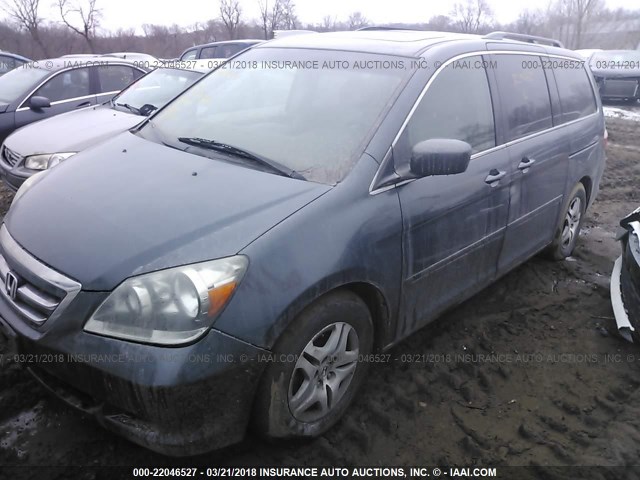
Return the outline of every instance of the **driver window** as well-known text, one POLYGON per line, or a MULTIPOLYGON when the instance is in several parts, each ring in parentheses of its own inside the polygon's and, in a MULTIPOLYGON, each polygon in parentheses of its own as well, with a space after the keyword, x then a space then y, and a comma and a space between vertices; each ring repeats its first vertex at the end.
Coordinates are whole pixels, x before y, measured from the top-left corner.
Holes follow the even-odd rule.
POLYGON ((461 59, 449 65, 439 72, 416 109, 403 135, 404 149, 408 149, 408 154, 417 143, 430 139, 441 138, 462 140, 472 145, 472 153, 476 153, 496 146, 493 110, 487 77, 481 55, 461 59))
POLYGON ((51 78, 35 92, 33 96, 42 96, 47 98, 52 102, 67 100, 90 95, 89 68, 79 68, 60 73, 51 78))

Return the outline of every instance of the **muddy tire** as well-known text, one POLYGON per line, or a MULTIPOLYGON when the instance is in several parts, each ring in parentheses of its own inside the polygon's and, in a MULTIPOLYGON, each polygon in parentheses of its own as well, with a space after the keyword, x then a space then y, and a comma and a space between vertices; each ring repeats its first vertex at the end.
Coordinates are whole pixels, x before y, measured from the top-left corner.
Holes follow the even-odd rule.
POLYGON ((260 434, 269 438, 311 438, 322 434, 334 425, 343 415, 365 378, 368 363, 357 360, 372 352, 373 338, 371 315, 365 303, 356 295, 347 291, 339 291, 325 296, 304 310, 279 339, 273 350, 273 358, 262 377, 255 401, 253 415, 253 427, 260 434))
POLYGON ((546 256, 553 260, 562 260, 570 256, 575 248, 584 218, 587 204, 585 187, 579 182, 568 197, 568 199, 563 208, 563 214, 557 227, 553 241, 546 251, 546 256))

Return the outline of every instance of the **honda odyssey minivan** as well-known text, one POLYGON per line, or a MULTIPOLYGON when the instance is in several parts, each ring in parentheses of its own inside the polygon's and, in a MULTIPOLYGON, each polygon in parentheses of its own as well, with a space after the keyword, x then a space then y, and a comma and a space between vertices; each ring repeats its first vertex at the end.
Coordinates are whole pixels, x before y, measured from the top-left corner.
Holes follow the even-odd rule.
POLYGON ((95 416, 103 426, 155 451, 187 456, 242 440, 249 425, 268 438, 318 437, 338 421, 365 380, 372 353, 386 350, 539 252, 560 260, 572 254, 587 207, 595 200, 604 166, 604 118, 593 79, 581 58, 552 40, 498 33, 481 36, 433 32, 371 30, 287 37, 257 46, 200 80, 137 127, 65 161, 45 175, 35 176, 20 189, 0 230, 0 326, 20 352, 29 353, 27 367, 42 384, 73 405, 95 416))

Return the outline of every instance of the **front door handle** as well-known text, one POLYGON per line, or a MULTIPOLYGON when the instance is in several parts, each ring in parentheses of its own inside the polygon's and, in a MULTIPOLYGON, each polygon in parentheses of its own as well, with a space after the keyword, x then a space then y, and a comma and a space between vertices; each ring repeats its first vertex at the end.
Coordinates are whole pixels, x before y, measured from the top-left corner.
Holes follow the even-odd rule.
POLYGON ((87 101, 80 104, 76 105, 75 109, 83 108, 91 105, 91 102, 89 101, 87 101))
POLYGON ((499 182, 499 180, 503 178, 506 174, 506 171, 500 171, 496 169, 492 169, 489 173, 490 174, 486 177, 485 182, 493 187, 497 186, 499 182))
POLYGON ((523 157, 519 165, 518 164, 518 169, 525 173, 528 171, 531 166, 535 163, 535 159, 530 158, 526 156, 524 157, 523 157))

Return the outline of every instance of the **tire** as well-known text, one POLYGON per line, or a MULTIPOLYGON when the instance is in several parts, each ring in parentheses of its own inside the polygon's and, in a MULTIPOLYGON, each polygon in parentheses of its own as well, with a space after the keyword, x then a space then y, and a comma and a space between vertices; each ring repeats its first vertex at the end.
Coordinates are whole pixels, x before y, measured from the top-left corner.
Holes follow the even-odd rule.
POLYGON ((370 311, 360 297, 348 291, 338 291, 327 295, 306 308, 280 337, 273 350, 272 359, 261 379, 254 404, 253 417, 253 427, 260 434, 268 438, 312 438, 322 434, 334 425, 343 415, 366 376, 368 363, 357 361, 362 356, 371 353, 373 345, 373 331, 370 311), (296 356, 291 360, 285 362, 283 356, 296 356))
POLYGON ((578 183, 574 188, 568 198, 563 208, 563 213, 551 244, 546 251, 547 256, 551 259, 556 260, 563 260, 571 255, 575 248, 584 218, 587 204, 586 197, 586 192, 582 183, 578 183))

